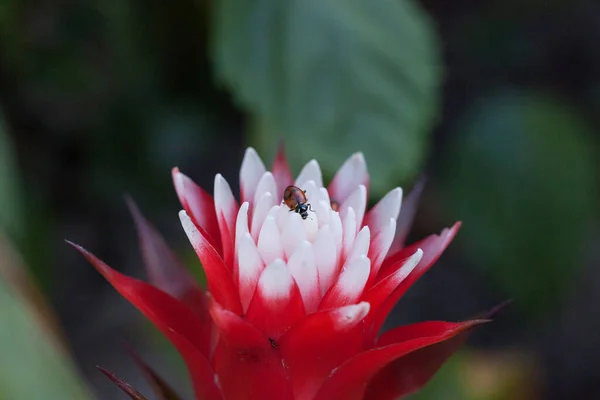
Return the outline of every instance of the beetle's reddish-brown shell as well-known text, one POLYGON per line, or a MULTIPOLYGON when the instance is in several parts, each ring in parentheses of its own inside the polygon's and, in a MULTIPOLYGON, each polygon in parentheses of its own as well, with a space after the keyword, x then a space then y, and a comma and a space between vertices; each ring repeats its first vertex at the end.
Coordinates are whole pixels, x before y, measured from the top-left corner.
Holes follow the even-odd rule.
POLYGON ((304 204, 307 202, 307 198, 305 192, 297 186, 289 185, 284 191, 283 196, 283 200, 286 205, 291 209, 289 210, 295 210, 298 205, 304 204))

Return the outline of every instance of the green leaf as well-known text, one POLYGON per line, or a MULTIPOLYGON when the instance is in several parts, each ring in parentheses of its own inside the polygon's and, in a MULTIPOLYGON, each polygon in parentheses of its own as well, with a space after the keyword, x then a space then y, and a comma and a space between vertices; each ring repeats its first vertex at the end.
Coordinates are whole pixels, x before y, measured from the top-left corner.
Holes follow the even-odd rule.
POLYGON ((533 312, 550 309, 584 264, 585 260, 583 251, 599 200, 594 174, 597 144, 587 123, 571 106, 544 93, 515 92, 500 93, 488 98, 479 99, 456 129, 456 136, 440 169, 440 181, 445 191, 441 197, 447 202, 449 215, 464 220, 462 233, 458 238, 463 244, 473 266, 484 269, 502 289, 520 308, 533 312))
POLYGON ((1 110, 0 111, 0 228, 3 227, 12 236, 19 236, 23 235, 22 228, 22 222, 21 197, 20 188, 18 184, 16 164, 13 154, 13 148, 8 136, 1 110))
POLYGON ((57 347, 50 334, 45 335, 45 329, 36 318, 34 313, 25 304, 20 297, 15 295, 0 276, 0 320, 2 324, 0 331, 0 353, 2 357, 0 364, 0 399, 76 399, 81 400, 92 399, 91 395, 77 376, 71 363, 57 347))
POLYGON ((273 155, 282 133, 292 164, 296 167, 312 158, 317 158, 326 174, 331 176, 346 158, 355 151, 364 151, 372 175, 371 186, 377 195, 389 190, 390 184, 410 179, 420 170, 427 147, 429 133, 437 107, 437 98, 441 72, 437 42, 428 17, 411 0, 256 0, 252 1, 218 0, 214 4, 213 55, 219 77, 232 89, 236 98, 255 118, 256 129, 253 143, 263 153, 273 155))
POLYGON ((450 398, 455 399, 472 400, 461 385, 459 376, 463 361, 463 353, 460 352, 450 358, 440 369, 428 383, 420 390, 407 397, 411 400, 441 400, 450 398))

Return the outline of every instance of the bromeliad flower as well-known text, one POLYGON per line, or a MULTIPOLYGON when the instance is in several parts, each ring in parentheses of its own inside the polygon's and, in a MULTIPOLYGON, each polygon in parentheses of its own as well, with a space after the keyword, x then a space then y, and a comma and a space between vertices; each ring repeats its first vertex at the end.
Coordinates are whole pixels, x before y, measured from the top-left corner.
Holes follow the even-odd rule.
MULTIPOLYGON (((404 248, 402 242, 409 225, 399 220, 402 195, 400 187, 392 190, 366 213, 369 177, 363 156, 359 152, 346 161, 327 188, 323 186, 321 171, 317 161, 309 161, 294 182, 281 149, 270 173, 253 149, 247 149, 240 171, 241 206, 237 202, 225 178, 216 175, 213 198, 175 167, 173 171, 174 185, 184 209, 178 214, 184 229, 204 268, 208 287, 206 293, 196 284, 159 235, 130 203, 138 229, 142 251, 152 285, 118 273, 81 247, 74 245, 118 291, 148 317, 178 349, 187 364, 197 399, 325 400, 394 399, 413 392, 423 386, 465 339, 467 330, 488 320, 478 319, 458 323, 431 321, 395 328, 380 335, 383 323, 397 301, 416 280, 431 267, 456 234, 461 223, 404 248)), ((403 212, 402 219, 411 217, 403 212)))

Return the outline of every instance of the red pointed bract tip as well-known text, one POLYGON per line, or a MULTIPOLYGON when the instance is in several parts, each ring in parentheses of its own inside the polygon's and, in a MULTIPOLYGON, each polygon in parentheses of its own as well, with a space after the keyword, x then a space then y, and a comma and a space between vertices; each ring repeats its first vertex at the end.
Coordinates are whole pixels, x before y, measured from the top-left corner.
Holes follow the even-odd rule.
MULTIPOLYGON (((175 167, 172 172, 174 186, 183 209, 179 213, 181 224, 204 270, 207 284, 206 291, 199 287, 169 248, 167 242, 143 216, 132 201, 128 200, 138 231, 140 247, 151 284, 121 274, 81 247, 70 242, 122 295, 139 309, 176 347, 186 363, 197 399, 218 400, 360 400, 401 398, 421 388, 466 339, 473 328, 487 322, 491 313, 463 322, 429 321, 398 327, 380 335, 384 322, 398 300, 440 257, 458 232, 461 222, 405 247, 404 240, 413 219, 422 184, 418 182, 403 209, 403 190, 394 187, 371 209, 367 210, 370 177, 363 153, 355 153, 341 166, 328 187, 324 187, 321 169, 317 160, 309 160, 294 180, 281 144, 269 172, 257 152, 251 148, 246 150, 239 173, 240 201, 236 199, 225 177, 216 175, 212 196, 175 167), (295 197, 284 199, 284 192, 291 184, 295 197)), ((142 368, 151 381, 163 387, 150 369, 142 363, 142 368)))

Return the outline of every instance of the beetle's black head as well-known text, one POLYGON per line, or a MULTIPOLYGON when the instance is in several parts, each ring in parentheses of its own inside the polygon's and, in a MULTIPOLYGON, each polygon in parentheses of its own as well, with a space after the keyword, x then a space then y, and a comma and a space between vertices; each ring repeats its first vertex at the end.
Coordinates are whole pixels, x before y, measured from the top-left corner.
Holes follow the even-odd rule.
POLYGON ((304 204, 298 204, 295 210, 301 216, 303 220, 307 218, 308 216, 308 204, 306 203, 304 204))

